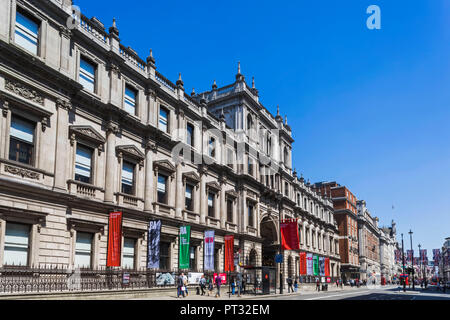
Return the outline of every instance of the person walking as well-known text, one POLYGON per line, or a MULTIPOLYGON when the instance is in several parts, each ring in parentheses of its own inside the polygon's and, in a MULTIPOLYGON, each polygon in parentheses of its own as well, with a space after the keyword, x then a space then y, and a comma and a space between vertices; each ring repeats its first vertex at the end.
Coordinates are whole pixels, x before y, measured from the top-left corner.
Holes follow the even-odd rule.
POLYGON ((287 276, 289 277, 286 279, 288 286, 288 293, 293 292, 293 288, 292 285, 293 285, 291 277, 287 276))
POLYGON ((199 283, 201 291, 201 296, 205 295, 206 280, 204 275, 202 275, 202 276, 199 283))
POLYGON ((215 282, 217 290, 217 292, 215 296, 216 298, 219 297, 220 297, 220 293, 221 281, 221 277, 218 275, 217 277, 216 275, 215 282))
POLYGON ((294 291, 297 292, 298 290, 298 284, 297 277, 294 282, 294 291))
POLYGON ((316 280, 316 289, 319 293, 320 291, 320 282, 318 278, 316 280))
POLYGON ((236 282, 235 284, 235 279, 233 276, 231 284, 232 292, 231 294, 234 296, 235 292, 236 282))
POLYGON ((211 277, 208 277, 208 295, 209 297, 212 292, 213 290, 213 281, 211 277))
POLYGON ((240 297, 242 292, 242 274, 240 273, 238 273, 237 278, 237 283, 238 297, 240 297))
POLYGON ((177 280, 177 298, 181 297, 180 296, 184 297, 184 293, 183 286, 184 285, 183 281, 184 273, 181 273, 177 280))
POLYGON ((183 282, 186 296, 188 296, 188 280, 186 275, 183 275, 183 282))

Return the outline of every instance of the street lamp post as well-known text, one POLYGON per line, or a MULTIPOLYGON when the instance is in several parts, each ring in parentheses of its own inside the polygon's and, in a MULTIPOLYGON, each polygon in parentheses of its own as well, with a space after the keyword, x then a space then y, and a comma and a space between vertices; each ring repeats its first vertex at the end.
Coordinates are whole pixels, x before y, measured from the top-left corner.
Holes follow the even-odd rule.
MULTIPOLYGON (((401 234, 402 242, 402 254, 403 274, 405 277, 405 261, 404 248, 403 233, 401 234)), ((403 291, 406 292, 406 281, 403 277, 403 291)))
MULTIPOLYGON (((415 290, 415 284, 414 267, 414 255, 413 255, 411 263, 412 269, 412 278, 413 290, 415 290)), ((412 235, 413 233, 410 228, 409 235, 410 235, 411 251, 413 252, 412 235)))
POLYGON ((418 274, 419 278, 419 282, 420 280, 420 274, 422 277, 422 283, 424 283, 424 275, 422 271, 422 261, 421 250, 421 246, 422 245, 418 244, 419 250, 419 276, 418 274), (421 274, 422 272, 422 276, 421 274))

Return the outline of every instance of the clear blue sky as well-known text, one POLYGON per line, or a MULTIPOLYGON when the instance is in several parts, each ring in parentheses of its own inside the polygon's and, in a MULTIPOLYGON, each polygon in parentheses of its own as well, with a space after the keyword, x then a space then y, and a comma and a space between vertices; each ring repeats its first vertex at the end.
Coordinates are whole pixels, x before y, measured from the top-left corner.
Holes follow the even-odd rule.
POLYGON ((237 61, 241 61, 242 72, 250 82, 253 75, 263 104, 274 114, 278 103, 283 116, 287 115, 295 140, 293 157, 294 167, 312 182, 334 180, 349 187, 359 199, 364 199, 372 213, 380 218, 380 224, 387 224, 396 219, 398 232, 407 235, 406 250, 410 246, 407 232, 412 228, 415 251, 419 241, 427 250, 431 260, 431 249, 441 247, 445 238, 450 235, 450 0, 408 0, 289 1, 114 1, 74 0, 87 17, 97 16, 109 29, 115 16, 122 43, 133 48, 145 60, 151 47, 159 71, 174 82, 181 71, 187 92, 209 90, 215 78, 219 87, 234 82, 237 61), (381 9, 381 30, 367 30, 366 25, 366 7, 376 3, 381 9))

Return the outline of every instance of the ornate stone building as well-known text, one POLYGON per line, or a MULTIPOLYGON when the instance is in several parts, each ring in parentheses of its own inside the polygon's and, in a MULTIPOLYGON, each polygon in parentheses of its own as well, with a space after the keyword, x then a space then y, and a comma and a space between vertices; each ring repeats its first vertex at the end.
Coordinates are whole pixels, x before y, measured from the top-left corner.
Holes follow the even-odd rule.
POLYGON ((381 276, 385 276, 386 281, 390 280, 392 281, 395 275, 401 274, 401 268, 396 264, 395 259, 395 250, 397 250, 396 229, 396 224, 392 219, 391 226, 387 227, 380 228, 380 258, 381 276))
MULTIPOLYGON (((99 20, 81 15, 79 20, 72 20, 71 0, 30 1, 20 0, 0 0, 0 181, 0 266, 19 264, 28 266, 56 264, 72 267, 98 268, 106 265, 108 222, 108 213, 113 210, 123 211, 123 266, 136 269, 145 268, 147 259, 147 228, 150 220, 161 219, 161 269, 172 270, 178 267, 178 232, 181 225, 191 225, 191 270, 203 270, 203 234, 205 230, 215 230, 216 271, 223 271, 224 235, 235 235, 235 252, 240 251, 247 266, 272 265, 279 246, 279 218, 298 218, 301 250, 331 258, 331 276, 339 276, 340 263, 337 228, 330 199, 317 193, 292 168, 292 130, 279 114, 275 117, 260 103, 254 83, 249 86, 239 68, 234 83, 220 88, 214 83, 211 91, 187 95, 180 74, 175 85, 156 70, 156 62, 151 53, 144 62, 130 47, 122 45, 115 21, 108 32, 99 20), (174 148, 182 148, 182 155, 173 153, 174 148)), ((299 252, 284 252, 284 274, 299 275, 299 252)))
POLYGON ((366 202, 362 200, 357 201, 358 219, 359 256, 359 258, 361 265, 361 280, 373 281, 374 278, 377 284, 380 284, 381 273, 380 264, 380 237, 381 233, 378 224, 379 219, 376 217, 372 217, 366 206, 366 202))

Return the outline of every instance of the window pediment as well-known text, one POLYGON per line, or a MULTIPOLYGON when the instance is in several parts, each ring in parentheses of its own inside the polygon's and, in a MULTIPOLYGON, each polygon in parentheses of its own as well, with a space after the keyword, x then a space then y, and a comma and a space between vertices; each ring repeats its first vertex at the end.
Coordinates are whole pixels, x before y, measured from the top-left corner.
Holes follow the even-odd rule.
POLYGON ((166 160, 157 160, 159 161, 154 161, 153 164, 155 170, 157 169, 161 169, 167 171, 171 173, 175 172, 175 167, 170 161, 166 160))
POLYGON ((216 182, 215 181, 207 183, 206 184, 206 188, 211 191, 215 192, 219 192, 221 188, 220 189, 220 185, 216 182))
POLYGON ((195 182, 193 183, 198 184, 200 182, 200 178, 196 173, 192 171, 192 172, 183 173, 183 180, 185 180, 191 182, 195 182))
POLYGON ((237 192, 233 190, 228 190, 230 191, 226 191, 226 196, 231 198, 236 199, 238 197, 238 193, 237 192))
POLYGON ((132 145, 126 145, 124 146, 118 146, 116 147, 116 151, 118 154, 122 153, 122 156, 126 156, 136 160, 139 162, 142 162, 145 158, 145 156, 136 146, 132 145))
POLYGON ((90 141, 92 143, 98 146, 103 146, 103 145, 106 141, 106 139, 99 133, 93 128, 90 126, 69 126, 69 132, 71 136, 71 139, 78 138, 90 141))

